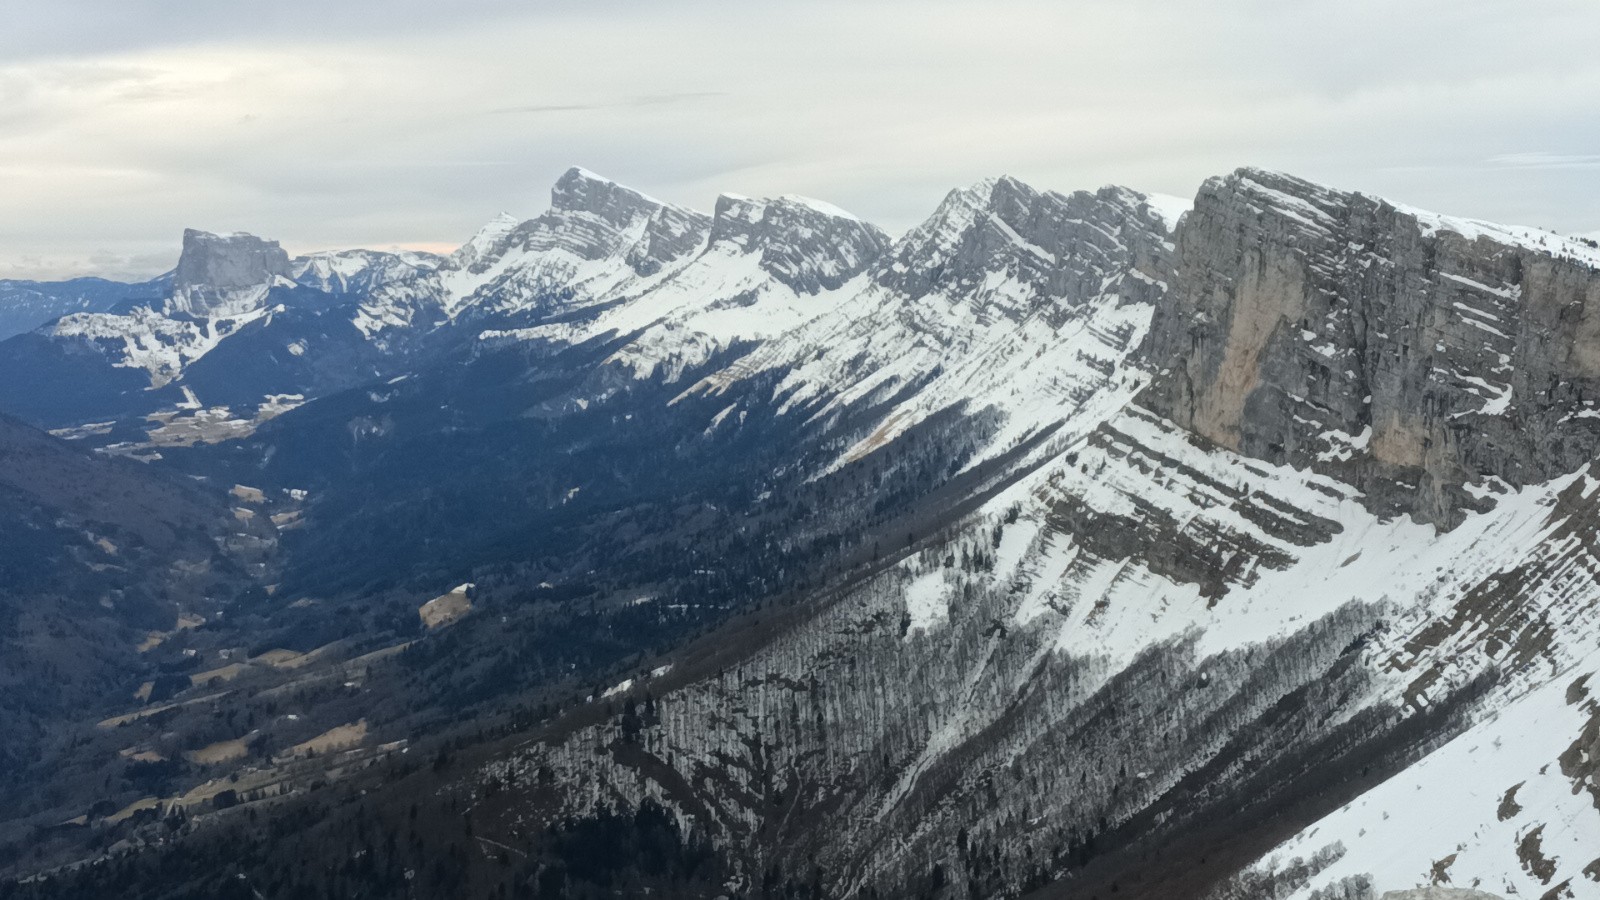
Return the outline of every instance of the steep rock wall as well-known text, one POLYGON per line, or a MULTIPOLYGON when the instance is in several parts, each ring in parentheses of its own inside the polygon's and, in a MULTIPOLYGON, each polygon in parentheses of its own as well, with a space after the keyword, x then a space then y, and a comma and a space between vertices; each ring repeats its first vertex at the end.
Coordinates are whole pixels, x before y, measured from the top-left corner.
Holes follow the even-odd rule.
POLYGON ((1153 363, 1162 370, 1145 403, 1203 438, 1245 454, 1337 475, 1369 492, 1376 505, 1451 528, 1481 503, 1486 478, 1519 487, 1578 469, 1600 449, 1600 368, 1600 253, 1553 235, 1434 216, 1361 194, 1341 192, 1275 173, 1246 169, 1206 182, 1177 233, 1177 270, 1170 303, 1158 312, 1149 345, 1153 363))

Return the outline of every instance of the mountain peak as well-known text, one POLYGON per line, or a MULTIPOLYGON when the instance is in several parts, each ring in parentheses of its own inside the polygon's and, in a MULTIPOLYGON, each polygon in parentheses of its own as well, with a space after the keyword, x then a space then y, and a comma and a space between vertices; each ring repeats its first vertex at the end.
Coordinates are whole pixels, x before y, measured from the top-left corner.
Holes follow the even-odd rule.
POLYGON ((826 227, 863 227, 874 232, 879 230, 850 212, 827 202, 794 194, 788 194, 773 198, 754 198, 734 193, 724 193, 717 199, 713 221, 713 240, 728 236, 730 231, 739 231, 746 224, 764 224, 769 227, 784 224, 783 219, 807 220, 814 225, 826 227))
POLYGON ((1117 237, 1125 226, 1133 226, 1141 235, 1132 242, 1142 246, 1170 232, 1164 217, 1149 209, 1146 196, 1124 188, 1104 188, 1096 192, 1079 191, 1069 195, 1040 190, 1016 178, 1002 174, 950 192, 931 217, 907 233, 886 256, 876 276, 879 283, 914 298, 939 291, 951 296, 979 296, 997 273, 1024 285, 1039 297, 1060 295, 1084 298, 1099 294, 1100 277, 1075 270, 1084 260, 1117 257, 1130 245, 1126 235, 1117 237))
POLYGON ((1242 167, 1224 176, 1208 179, 1201 187, 1201 194, 1222 192, 1236 194, 1246 198, 1250 204, 1265 210, 1270 209, 1314 227, 1326 228, 1340 209, 1347 206, 1355 194, 1339 190, 1290 174, 1257 167, 1242 167))
POLYGON ((629 188, 586 169, 574 166, 566 171, 552 187, 550 207, 553 211, 590 213, 615 224, 621 224, 668 205, 639 191, 629 188))
POLYGON ((1013 176, 1001 175, 982 179, 964 188, 957 188, 950 191, 930 218, 917 228, 944 231, 953 229, 959 231, 970 227, 986 213, 1005 210, 1013 213, 1033 203, 1044 194, 1031 186, 1013 176))
POLYGON ((700 247, 709 221, 705 214, 667 203, 577 166, 567 170, 552 188, 550 210, 544 215, 521 226, 518 231, 526 248, 536 249, 560 246, 584 259, 596 259, 621 251, 636 274, 651 275, 670 262, 684 258, 700 247))
POLYGON ((509 213, 502 212, 485 224, 466 242, 449 255, 447 263, 455 268, 471 269, 505 241, 521 225, 521 219, 509 213))
POLYGON ((826 216, 840 219, 860 222, 864 221, 858 216, 840 207, 822 200, 798 194, 784 194, 777 198, 778 202, 800 207, 804 207, 826 216))
POLYGON ((772 199, 757 199, 735 194, 722 194, 717 200, 710 236, 710 246, 738 253, 760 253, 762 268, 796 291, 812 294, 837 288, 872 264, 890 245, 885 232, 834 205, 790 194, 772 199))

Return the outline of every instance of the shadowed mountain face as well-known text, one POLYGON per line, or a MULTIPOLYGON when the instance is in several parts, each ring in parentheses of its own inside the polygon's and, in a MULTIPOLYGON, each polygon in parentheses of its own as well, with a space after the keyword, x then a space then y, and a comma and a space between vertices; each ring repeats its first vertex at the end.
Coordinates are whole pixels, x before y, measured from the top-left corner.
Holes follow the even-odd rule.
POLYGON ((171 274, 147 282, 127 283, 89 277, 57 282, 43 282, 23 280, 0 280, 0 340, 29 332, 61 316, 83 312, 108 312, 123 304, 156 302, 171 286, 171 274))
MULTIPOLYGON (((73 316, 0 345, 16 385, 0 402, 73 437, 77 449, 6 419, 20 474, 9 476, 15 581, 51 603, 13 606, 25 659, 113 646, 89 670, 112 699, 74 721, 64 692, 32 711, 35 741, 74 773, 37 792, 13 783, 18 812, 0 827, 0 862, 19 875, 137 847, 132 857, 9 888, 20 896, 167 895, 535 896, 1373 898, 1395 891, 1586 897, 1600 881, 1599 725, 1600 500, 1591 322, 1600 299, 1600 251, 1549 233, 1447 217, 1250 168, 1207 181, 1189 209, 1121 187, 1057 194, 1002 177, 951 192, 925 222, 897 239, 820 200, 723 196, 708 217, 573 168, 535 220, 496 219, 448 258, 355 251, 289 260, 271 241, 190 233, 170 298, 144 308, 73 316)), ((11 669, 19 687, 44 663, 11 669)))
POLYGON ((99 458, 8 417, 0 416, 0 661, 0 712, 7 724, 0 738, 8 794, 30 775, 61 721, 119 709, 146 667, 138 651, 152 633, 171 632, 183 614, 214 610, 244 583, 243 564, 271 547, 272 534, 237 523, 219 498, 206 495, 179 478, 129 461, 99 458))

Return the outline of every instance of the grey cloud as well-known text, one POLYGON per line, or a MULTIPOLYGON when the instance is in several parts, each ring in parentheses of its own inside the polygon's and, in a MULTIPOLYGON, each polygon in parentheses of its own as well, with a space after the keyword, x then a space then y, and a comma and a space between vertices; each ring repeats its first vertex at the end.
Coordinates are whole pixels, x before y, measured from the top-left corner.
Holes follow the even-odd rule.
POLYGON ((176 263, 177 251, 175 246, 172 250, 143 253, 128 253, 105 250, 91 251, 84 256, 48 257, 40 255, 30 255, 0 261, 0 278, 7 278, 48 280, 84 276, 91 276, 123 281, 140 281, 172 269, 176 263))
MULTIPOLYGON (((454 27, 464 23, 487 24, 526 13, 529 5, 523 0, 458 0, 449 4, 428 0, 343 0, 334 4, 319 0, 282 0, 245 7, 204 0, 8 0, 6 29, 0 30, 0 60, 108 54, 179 45, 248 41, 303 42, 309 37, 358 37, 454 27)), ((564 0, 541 0, 541 7, 560 9, 578 5, 564 0)))
POLYGON ((617 109, 636 109, 655 106, 665 106, 706 99, 727 96, 729 92, 717 91, 698 91, 671 94, 649 95, 625 98, 607 102, 532 105, 496 108, 486 111, 492 115, 515 114, 535 114, 565 112, 582 112, 617 109))
POLYGON ((1587 232, 1600 226, 1600 116, 1600 61, 1588 45, 1600 28, 1600 4, 1568 2, 1331 0, 1314 5, 1245 0, 1056 0, 800 2, 483 2, 441 5, 434 0, 289 0, 246 8, 204 0, 16 0, 0 42, 0 271, 64 275, 101 250, 132 260, 175 251, 183 227, 256 231, 291 248, 458 243, 494 213, 537 214, 555 177, 577 163, 671 201, 707 210, 721 191, 819 195, 896 231, 916 224, 950 188, 1003 172, 1062 191, 1115 183, 1189 195, 1203 178, 1246 164, 1262 165, 1452 213, 1587 232))

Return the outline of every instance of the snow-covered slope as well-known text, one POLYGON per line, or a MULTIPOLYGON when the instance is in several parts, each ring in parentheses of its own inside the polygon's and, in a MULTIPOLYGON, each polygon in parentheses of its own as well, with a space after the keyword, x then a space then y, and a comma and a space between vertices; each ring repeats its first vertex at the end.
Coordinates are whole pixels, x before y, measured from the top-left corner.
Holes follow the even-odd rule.
POLYGON ((107 312, 124 302, 151 302, 170 293, 171 273, 150 281, 137 283, 125 283, 90 277, 58 282, 44 282, 21 280, 0 280, 0 340, 36 329, 63 315, 88 312, 107 312))
POLYGON ((1141 366, 1125 364, 1142 341, 1167 285, 1171 245, 1166 223, 1141 194, 1117 188, 1067 196, 1043 192, 1004 177, 951 193, 931 218, 895 243, 848 297, 838 299, 830 309, 691 387, 691 391, 716 394, 765 371, 782 375, 773 397, 784 409, 823 420, 848 409, 878 406, 873 427, 839 456, 840 463, 859 458, 943 410, 998 411, 1005 421, 980 459, 1073 417, 1078 407, 1142 383, 1141 366))
POLYGON ((490 341, 542 339, 574 344, 607 336, 627 339, 609 361, 623 365, 636 376, 678 381, 685 369, 701 366, 720 351, 758 343, 793 331, 803 324, 850 302, 866 285, 859 275, 881 255, 889 240, 878 229, 829 204, 792 195, 764 201, 724 194, 718 202, 705 247, 690 262, 670 274, 628 291, 593 317, 506 331, 487 330, 482 337, 490 341))
POLYGON ((152 387, 159 387, 180 377, 185 366, 202 357, 240 327, 268 313, 268 295, 273 286, 294 284, 286 278, 291 270, 290 260, 277 243, 245 234, 221 235, 190 229, 183 235, 183 251, 168 295, 149 303, 132 307, 124 313, 87 312, 68 315, 41 328, 40 336, 89 350, 116 367, 146 370, 152 387))
POLYGON ((553 186, 549 211, 520 224, 503 215, 490 223, 428 276, 375 291, 362 307, 356 324, 373 336, 390 329, 447 321, 470 309, 482 316, 530 316, 564 312, 612 300, 680 267, 702 247, 710 222, 706 215, 663 203, 580 168, 572 168, 553 186))
POLYGON ((278 244, 246 234, 218 235, 191 229, 185 232, 180 263, 172 276, 151 284, 162 289, 117 304, 114 311, 73 312, 15 339, 0 357, 6 407, 53 426, 77 426, 89 421, 140 417, 162 410, 179 415, 179 408, 209 403, 219 395, 231 402, 267 403, 273 395, 342 384, 374 374, 375 353, 349 323, 354 302, 383 286, 406 283, 434 270, 440 260, 425 254, 352 251, 321 253, 291 260, 278 244), (205 367, 201 385, 185 379, 194 366, 231 340, 227 364, 205 367), (144 390, 133 390, 118 370, 141 373, 144 390), (181 382, 182 391, 160 389, 181 382), (308 350, 324 358, 302 359, 308 350), (207 396, 196 400, 195 387, 207 396))
POLYGON ((171 317, 148 307, 137 307, 125 314, 87 313, 68 315, 41 329, 40 333, 51 338, 79 343, 101 354, 115 366, 146 370, 152 387, 160 387, 180 377, 186 366, 202 357, 240 327, 266 315, 269 310, 258 301, 265 300, 266 290, 263 285, 259 290, 234 292, 233 297, 240 300, 253 299, 256 305, 224 318, 171 317))
POLYGON ((296 283, 335 295, 366 295, 386 285, 403 282, 436 268, 444 261, 436 255, 409 251, 394 253, 364 250, 319 251, 290 261, 291 276, 296 283))
MULTIPOLYGON (((1525 894, 1568 879, 1579 897, 1600 821, 1592 799, 1597 711, 1581 677, 1597 665, 1600 558, 1592 555, 1598 482, 1582 474, 1506 495, 1452 531, 1372 513, 1348 484, 1194 442, 1172 425, 1134 407, 1112 417, 1051 464, 993 499, 960 530, 848 594, 719 676, 655 698, 658 723, 627 756, 594 753, 618 738, 616 719, 489 768, 486 778, 522 783, 547 766, 578 801, 652 799, 689 810, 734 845, 789 867, 813 854, 836 862, 840 891, 913 883, 939 857, 950 878, 984 877, 970 857, 942 855, 958 835, 1011 865, 1044 858, 1072 873, 1070 847, 1151 814, 1165 828, 1201 827, 1212 804, 1258 803, 1295 791, 1293 779, 1258 781, 1284 767, 1348 765, 1343 754, 1384 741, 1399 721, 1457 707, 1473 681, 1499 672, 1498 684, 1466 714, 1481 724, 1278 850, 1274 859, 1338 857, 1298 894, 1359 874, 1380 892, 1429 882, 1438 863, 1459 854, 1443 882, 1525 894), (828 809, 831 827, 818 830, 807 810, 828 809)), ((536 821, 501 825, 513 838, 536 821)), ((1397 744, 1395 754, 1429 749, 1397 744)))
POLYGON ((1303 898, 1341 884, 1368 883, 1379 891, 1438 884, 1483 890, 1502 897, 1586 897, 1600 891, 1600 784, 1593 775, 1600 752, 1600 709, 1594 690, 1600 679, 1600 653, 1591 652, 1555 677, 1513 699, 1427 757, 1308 828, 1275 850, 1259 869, 1267 873, 1283 868, 1292 860, 1322 856, 1330 861, 1290 895, 1303 898))
MULTIPOLYGON (((1200 846, 1176 868, 1206 864, 1205 836, 1226 828, 1226 850, 1275 896, 1370 896, 1432 883, 1520 895, 1598 896, 1600 713, 1589 683, 1600 674, 1600 496, 1586 424, 1593 369, 1580 337, 1551 323, 1583 320, 1600 278, 1582 252, 1539 235, 1427 214, 1255 169, 1211 181, 1187 214, 1119 189, 1060 197, 1003 179, 955 193, 825 310, 688 389, 751 404, 740 386, 764 374, 777 381, 768 402, 821 424, 855 409, 876 423, 821 470, 912 452, 909 427, 949 408, 995 410, 1001 419, 977 461, 1054 426, 1054 439, 1018 461, 1021 478, 890 566, 820 602, 814 614, 704 677, 659 690, 640 680, 608 696, 651 690, 655 722, 640 732, 614 717, 490 766, 481 777, 501 786, 551 771, 573 805, 653 799, 688 815, 760 869, 831 860, 831 887, 847 896, 951 885, 958 896, 1006 895, 1059 878, 1065 893, 1129 889, 1174 897, 1138 880, 1181 877, 1151 862, 1166 847, 1200 846), (1139 862, 1089 863, 1109 847, 1153 853, 1139 862), (1539 422, 1538 432, 1513 439, 1515 422, 1539 422), (1495 406, 1492 378, 1516 398, 1495 406), (1299 822, 1260 851, 1241 850, 1299 822)), ((546 822, 513 805, 498 834, 514 837, 546 822)))

